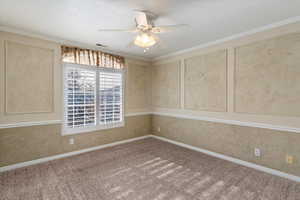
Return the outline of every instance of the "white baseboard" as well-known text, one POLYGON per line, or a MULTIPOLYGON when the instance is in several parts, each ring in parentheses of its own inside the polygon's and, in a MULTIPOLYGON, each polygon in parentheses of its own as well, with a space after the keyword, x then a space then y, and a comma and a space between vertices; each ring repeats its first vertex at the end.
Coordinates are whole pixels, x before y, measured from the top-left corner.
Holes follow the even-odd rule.
POLYGON ((102 145, 97 146, 85 149, 80 150, 52 156, 38 159, 15 164, 2 167, 0 167, 0 172, 8 171, 11 170, 19 168, 37 164, 46 162, 57 159, 68 157, 84 153, 101 149, 117 145, 127 143, 134 141, 143 139, 151 137, 151 135, 147 135, 139 137, 138 137, 120 141, 102 145))
POLYGON ((221 154, 210 151, 196 147, 186 144, 172 140, 162 137, 154 135, 151 135, 151 137, 164 141, 183 147, 209 155, 225 160, 241 165, 251 168, 268 173, 274 175, 292 180, 293 181, 300 182, 300 177, 286 173, 273 169, 259 165, 245 161, 235 158, 221 154))
POLYGON ((15 164, 7 166, 1 167, 0 168, 0 172, 2 172, 28 166, 46 162, 53 160, 67 157, 101 149, 121 144, 128 143, 130 142, 147 138, 154 138, 174 144, 183 147, 196 151, 210 155, 218 158, 230 161, 237 164, 241 165, 261 171, 274 175, 292 180, 298 182, 300 182, 300 177, 286 173, 276 170, 259 165, 245 161, 235 158, 221 154, 210 151, 189 145, 162 137, 154 135, 147 135, 143 136, 111 143, 93 147, 76 151, 66 153, 38 159, 30 161, 15 164))

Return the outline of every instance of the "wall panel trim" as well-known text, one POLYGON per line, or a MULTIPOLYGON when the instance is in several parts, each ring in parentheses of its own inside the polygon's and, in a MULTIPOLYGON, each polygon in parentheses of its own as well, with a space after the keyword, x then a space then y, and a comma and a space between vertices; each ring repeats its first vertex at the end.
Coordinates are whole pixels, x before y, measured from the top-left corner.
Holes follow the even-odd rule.
POLYGON ((129 113, 125 114, 125 117, 137 116, 144 115, 149 115, 153 113, 151 112, 135 112, 133 113, 129 113))
MULTIPOLYGON (((23 35, 29 37, 37 38, 42 40, 46 40, 57 43, 69 46, 76 46, 95 50, 99 50, 100 49, 94 46, 96 45, 91 45, 75 41, 68 40, 61 38, 54 37, 47 35, 35 32, 26 31, 21 29, 7 26, 1 25, 0 26, 0 31, 17 34, 23 35)), ((128 59, 140 61, 145 62, 150 62, 153 60, 151 59, 146 57, 131 55, 125 53, 114 51, 110 51, 107 49, 106 48, 105 52, 115 54, 122 56, 123 56, 128 59)))
POLYGON ((4 109, 5 107, 4 113, 8 115, 32 114, 46 113, 50 114, 55 112, 55 105, 54 107, 55 101, 54 97, 55 95, 55 88, 54 84, 55 76, 55 52, 56 50, 54 48, 37 45, 33 45, 23 41, 23 42, 18 41, 14 40, 7 39, 5 40, 4 41, 4 73, 4 103, 4 109), (9 50, 9 44, 14 44, 25 46, 28 48, 34 49, 33 48, 51 52, 51 58, 52 56, 51 63, 51 68, 52 72, 51 77, 51 82, 49 85, 51 89, 51 94, 48 95, 52 97, 51 99, 50 105, 50 107, 45 110, 33 111, 27 111, 9 112, 8 101, 9 103, 8 96, 8 90, 9 92, 8 83, 8 79, 7 74, 8 70, 9 58, 8 60, 9 50))
POLYGON ((25 122, 21 122, 6 124, 0 124, 0 129, 8 128, 23 127, 32 126, 41 125, 58 124, 62 123, 62 120, 49 120, 45 121, 39 121, 25 122))
POLYGON ((217 118, 202 116, 198 116, 187 114, 180 114, 168 112, 152 112, 152 114, 157 115, 171 117, 181 118, 186 119, 199 120, 204 121, 221 123, 235 125, 251 127, 259 128, 272 129, 272 130, 285 131, 291 132, 300 133, 300 128, 294 127, 282 126, 269 124, 263 123, 249 122, 245 121, 231 120, 217 118))
MULTIPOLYGON (((197 116, 188 114, 179 114, 168 112, 134 112, 136 113, 131 113, 125 114, 125 117, 139 116, 144 115, 158 115, 172 117, 187 119, 206 121, 213 122, 228 124, 243 126, 261 128, 276 130, 281 131, 286 131, 291 132, 300 133, 300 128, 295 127, 283 126, 269 124, 263 123, 250 122, 234 120, 229 120, 217 118, 201 116, 197 116)), ((59 124, 63 122, 62 120, 49 120, 47 121, 41 121, 25 122, 21 122, 6 124, 0 124, 0 129, 8 128, 23 127, 40 125, 59 124)))
MULTIPOLYGON (((5 124, 0 124, 0 129, 8 128, 25 127, 29 126, 44 125, 55 124, 59 124, 63 122, 63 120, 48 120, 46 121, 39 121, 25 122, 21 122, 5 124)), ((136 113, 131 113, 125 114, 125 117, 139 116, 144 115, 149 115, 153 113, 149 112, 134 112, 136 113)))

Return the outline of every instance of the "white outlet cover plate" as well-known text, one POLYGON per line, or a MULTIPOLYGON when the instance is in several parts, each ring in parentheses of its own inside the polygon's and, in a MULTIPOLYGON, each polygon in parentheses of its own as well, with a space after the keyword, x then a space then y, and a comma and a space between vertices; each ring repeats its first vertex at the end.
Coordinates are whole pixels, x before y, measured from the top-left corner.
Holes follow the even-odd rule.
POLYGON ((259 148, 255 148, 254 151, 254 153, 256 157, 260 157, 261 155, 261 150, 259 148))
POLYGON ((74 138, 70 138, 69 140, 69 144, 74 144, 74 138))

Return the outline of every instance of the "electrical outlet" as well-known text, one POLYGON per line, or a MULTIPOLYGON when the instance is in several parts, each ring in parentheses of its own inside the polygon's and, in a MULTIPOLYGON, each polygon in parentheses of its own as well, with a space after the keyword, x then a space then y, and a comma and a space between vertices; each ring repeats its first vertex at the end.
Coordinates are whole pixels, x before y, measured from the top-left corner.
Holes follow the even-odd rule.
POLYGON ((74 138, 69 138, 69 144, 73 145, 75 143, 74 138))
POLYGON ((159 126, 157 129, 157 132, 160 132, 161 130, 159 126))
POLYGON ((260 157, 261 155, 261 150, 258 148, 254 148, 254 154, 256 157, 260 157))
POLYGON ((293 156, 289 155, 287 155, 286 158, 286 163, 289 164, 293 164, 294 160, 293 156))

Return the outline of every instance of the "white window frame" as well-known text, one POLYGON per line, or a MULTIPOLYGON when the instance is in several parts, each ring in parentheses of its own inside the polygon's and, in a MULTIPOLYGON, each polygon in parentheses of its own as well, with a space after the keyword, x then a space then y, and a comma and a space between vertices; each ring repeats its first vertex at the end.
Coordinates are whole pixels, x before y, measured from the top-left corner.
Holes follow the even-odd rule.
POLYGON ((68 135, 77 134, 95 131, 115 128, 122 127, 125 125, 124 109, 125 105, 124 101, 125 93, 125 71, 122 69, 117 69, 100 67, 94 66, 77 64, 69 63, 63 63, 63 121, 64 119, 62 126, 62 135, 68 135), (96 72, 96 88, 95 86, 96 94, 96 116, 95 121, 96 119, 96 125, 92 125, 83 127, 74 128, 70 128, 66 126, 67 118, 67 107, 66 109, 67 101, 67 70, 66 70, 68 67, 79 68, 86 70, 91 70, 96 72), (122 80, 122 97, 121 116, 121 120, 122 121, 113 123, 105 124, 99 124, 99 115, 98 117, 99 111, 99 77, 99 72, 112 72, 121 74, 122 80))

